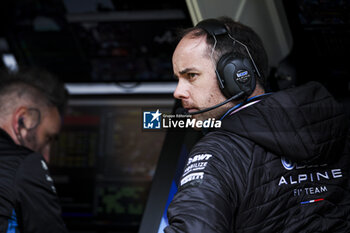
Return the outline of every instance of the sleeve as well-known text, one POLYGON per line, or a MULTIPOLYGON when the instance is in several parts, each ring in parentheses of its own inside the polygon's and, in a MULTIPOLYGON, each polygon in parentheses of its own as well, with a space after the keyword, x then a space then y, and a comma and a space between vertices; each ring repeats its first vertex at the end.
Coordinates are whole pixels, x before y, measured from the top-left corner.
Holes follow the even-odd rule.
MULTIPOLYGON (((179 184, 179 189, 168 209, 168 215, 169 225, 165 230, 166 233, 183 232, 200 233, 204 232, 209 233, 217 233, 232 232, 234 228, 235 211, 238 203, 239 194, 244 189, 242 181, 244 172, 240 172, 239 160, 234 169, 231 165, 234 161, 227 161, 227 158, 234 156, 226 150, 220 150, 213 152, 203 149, 198 149, 191 153, 179 184)), ((208 145, 204 147, 208 149, 208 145)))
POLYGON ((15 209, 14 208, 13 206, 14 206, 12 202, 7 199, 9 199, 8 196, 4 196, 2 189, 4 187, 0 187, 0 232, 7 232, 8 225, 11 218, 11 210, 15 209))
POLYGON ((8 218, 3 216, 0 216, 0 232, 5 232, 3 233, 7 232, 8 224, 8 218))
POLYGON ((20 233, 18 227, 17 219, 14 209, 11 217, 5 216, 0 215, 0 232, 3 233, 20 233))
POLYGON ((22 163, 16 177, 16 182, 18 201, 16 211, 20 232, 24 229, 23 232, 28 233, 66 233, 67 231, 61 215, 61 209, 52 178, 50 176, 48 168, 42 156, 36 153, 28 156, 22 163))
POLYGON ((16 200, 16 192, 14 186, 14 178, 16 173, 17 163, 16 158, 10 158, 3 156, 0 160, 0 178, 1 176, 0 183, 0 232, 15 232, 14 230, 17 228, 16 221, 14 218, 14 211, 16 200))

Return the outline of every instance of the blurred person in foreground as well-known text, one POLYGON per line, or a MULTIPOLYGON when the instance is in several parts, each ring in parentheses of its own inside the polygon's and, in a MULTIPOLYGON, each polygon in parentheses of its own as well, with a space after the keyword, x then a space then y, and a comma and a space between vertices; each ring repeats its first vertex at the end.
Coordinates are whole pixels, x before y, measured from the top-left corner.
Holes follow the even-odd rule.
POLYGON ((13 233, 63 233, 67 232, 66 228, 61 216, 61 209, 54 184, 49 172, 47 164, 49 160, 51 144, 58 134, 61 128, 63 113, 67 102, 68 94, 63 84, 51 74, 37 68, 31 69, 27 68, 16 72, 2 72, 0 79, 0 232, 13 233))

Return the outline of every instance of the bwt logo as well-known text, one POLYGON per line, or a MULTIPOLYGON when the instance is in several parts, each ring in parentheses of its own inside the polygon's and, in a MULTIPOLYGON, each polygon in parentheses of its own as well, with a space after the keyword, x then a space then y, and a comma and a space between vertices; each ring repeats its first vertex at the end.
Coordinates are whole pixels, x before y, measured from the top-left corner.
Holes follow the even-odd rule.
POLYGON ((159 112, 159 108, 156 112, 143 112, 143 128, 146 129, 160 129, 161 127, 161 117, 162 113, 159 112))

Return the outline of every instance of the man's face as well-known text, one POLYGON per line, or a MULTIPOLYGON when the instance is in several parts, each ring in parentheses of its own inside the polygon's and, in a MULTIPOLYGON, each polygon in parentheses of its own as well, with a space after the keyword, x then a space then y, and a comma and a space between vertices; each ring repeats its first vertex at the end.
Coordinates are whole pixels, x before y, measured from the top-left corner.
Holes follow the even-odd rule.
MULTIPOLYGON (((180 41, 175 50, 173 56, 173 66, 174 74, 178 79, 178 84, 174 93, 174 97, 181 100, 184 108, 185 108, 190 112, 198 111, 213 106, 226 100, 226 97, 224 96, 219 88, 216 77, 214 61, 212 60, 208 51, 205 37, 193 38, 187 35, 180 41)), ((198 120, 204 120, 210 118, 219 119, 233 104, 229 102, 228 104, 207 112, 192 116, 198 120)))
POLYGON ((49 162, 51 145, 54 140, 57 136, 60 130, 61 126, 61 120, 60 115, 56 107, 50 107, 45 111, 41 113, 41 120, 37 127, 32 129, 28 129, 27 135, 23 138, 24 144, 23 146, 25 146, 34 151, 42 154, 46 161, 49 162))

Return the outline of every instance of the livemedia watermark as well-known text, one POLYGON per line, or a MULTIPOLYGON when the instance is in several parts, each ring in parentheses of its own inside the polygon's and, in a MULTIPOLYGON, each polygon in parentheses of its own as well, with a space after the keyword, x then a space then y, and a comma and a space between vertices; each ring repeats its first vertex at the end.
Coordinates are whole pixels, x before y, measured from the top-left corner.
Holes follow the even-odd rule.
POLYGON ((214 118, 210 118, 205 120, 199 120, 191 117, 193 115, 179 114, 173 114, 161 113, 158 108, 156 111, 143 111, 143 129, 145 130, 154 129, 152 130, 161 129, 167 129, 176 128, 174 129, 194 128, 198 129, 205 128, 209 129, 210 128, 221 128, 221 121, 214 118))

